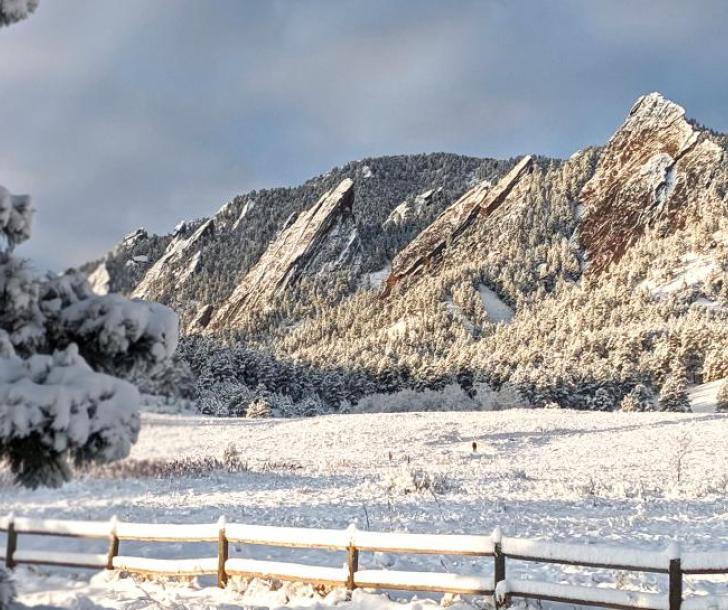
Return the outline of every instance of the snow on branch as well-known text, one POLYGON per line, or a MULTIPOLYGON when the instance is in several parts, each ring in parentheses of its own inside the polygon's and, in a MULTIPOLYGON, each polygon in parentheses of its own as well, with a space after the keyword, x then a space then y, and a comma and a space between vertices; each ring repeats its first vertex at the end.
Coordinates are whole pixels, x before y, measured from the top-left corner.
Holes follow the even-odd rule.
POLYGON ((28 17, 38 6, 39 0, 0 0, 0 27, 20 21, 28 17))
MULTIPOLYGON (((173 311, 159 304, 127 299, 117 294, 95 295, 83 274, 72 270, 60 275, 38 273, 28 262, 11 255, 15 246, 30 236, 33 211, 29 196, 13 196, 4 187, 0 187, 0 460, 7 459, 18 481, 30 487, 59 485, 70 477, 69 460, 106 462, 125 457, 138 436, 140 396, 135 385, 110 375, 129 375, 153 371, 173 356, 178 341, 178 317, 173 311)), ((21 4, 0 0, 0 17, 21 4)))
POLYGON ((141 364, 153 366, 171 357, 177 347, 178 329, 178 317, 172 310, 160 304, 135 299, 130 300, 116 293, 80 300, 66 308, 60 313, 60 332, 67 340, 76 341, 83 346, 83 355, 94 362, 108 362, 107 370, 130 370, 141 364))
MULTIPOLYGON (((13 195, 5 188, 0 185, 0 235, 2 239, 0 243, 0 250, 12 251, 16 245, 26 240, 30 237, 33 209, 30 196, 26 195, 13 195)), ((4 0, 0 0, 0 25, 2 22, 2 8, 4 0)))
POLYGON ((0 358, 0 457, 9 459, 11 469, 20 482, 32 487, 41 485, 58 486, 69 477, 68 458, 106 462, 125 457, 136 440, 139 428, 138 410, 140 397, 136 387, 125 381, 92 370, 80 355, 75 344, 51 355, 37 354, 24 359, 14 354, 7 340, 2 341, 4 333, 0 332, 0 344, 3 354, 0 358))

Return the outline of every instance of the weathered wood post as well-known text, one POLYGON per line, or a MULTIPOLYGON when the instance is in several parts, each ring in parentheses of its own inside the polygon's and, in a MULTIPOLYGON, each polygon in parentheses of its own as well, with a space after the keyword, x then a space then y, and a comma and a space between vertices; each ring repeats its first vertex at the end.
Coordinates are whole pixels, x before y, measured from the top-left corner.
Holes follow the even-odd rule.
POLYGON ((349 543, 347 551, 347 590, 353 591, 356 586, 355 583, 355 575, 358 570, 359 562, 359 552, 355 545, 354 536, 356 529, 355 524, 351 524, 348 529, 349 537, 349 543))
POLYGON ((218 557, 217 580, 218 587, 225 588, 228 581, 228 577, 225 566, 229 556, 229 543, 226 534, 226 521, 224 516, 221 516, 218 522, 218 557))
POLYGON ((117 526, 118 520, 115 514, 111 519, 111 525, 109 539, 109 544, 107 553, 106 570, 114 570, 113 561, 118 554, 119 550, 119 539, 117 535, 117 526))
POLYGON ((8 517, 8 522, 6 534, 6 546, 5 563, 7 568, 10 569, 14 568, 16 564, 14 560, 14 554, 17 549, 17 533, 15 529, 14 519, 14 515, 12 512, 8 517))
POLYGON ((673 543, 668 550, 670 559, 669 566, 669 610, 680 610, 682 601, 683 589, 682 574, 680 554, 680 548, 677 543, 673 543))
POLYGON ((506 580, 506 557, 502 550, 502 531, 500 527, 496 527, 491 536, 494 547, 494 602, 497 609, 508 604, 504 601, 499 602, 498 596, 495 592, 499 583, 506 580))

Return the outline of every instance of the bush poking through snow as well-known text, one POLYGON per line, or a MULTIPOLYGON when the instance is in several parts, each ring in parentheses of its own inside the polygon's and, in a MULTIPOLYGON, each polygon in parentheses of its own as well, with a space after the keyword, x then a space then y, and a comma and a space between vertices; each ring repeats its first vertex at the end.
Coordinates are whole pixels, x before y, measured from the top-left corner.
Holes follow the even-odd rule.
POLYGON ((396 476, 391 478, 387 484, 387 490, 391 493, 395 491, 400 492, 406 495, 413 493, 430 493, 436 496, 443 495, 458 488, 451 479, 444 473, 432 473, 420 468, 413 468, 402 471, 396 476))
POLYGON ((15 597, 16 593, 15 584, 10 574, 4 569, 0 568, 0 610, 9 610, 11 604, 15 597))
POLYGON ((187 478, 194 479, 206 478, 216 473, 241 473, 250 471, 249 464, 239 455, 224 455, 222 459, 213 456, 195 457, 188 456, 174 459, 163 459, 159 458, 136 460, 124 460, 110 464, 85 466, 81 469, 82 473, 96 478, 113 479, 153 479, 166 480, 187 478))
POLYGON ((242 459, 242 456, 234 443, 229 443, 226 447, 223 453, 223 462, 225 469, 229 472, 239 472, 248 470, 248 463, 242 459))
POLYGON ((675 472, 675 484, 679 487, 684 482, 687 457, 691 451, 693 438, 686 432, 676 439, 674 460, 675 472))
POLYGON ((38 274, 27 263, 11 256, 15 246, 29 237, 33 209, 28 196, 12 196, 0 186, 0 460, 7 460, 17 481, 28 487, 59 486, 71 476, 70 462, 109 462, 126 456, 138 436, 140 396, 135 385, 111 375, 152 369, 170 358, 177 345, 177 315, 166 307, 111 294, 100 297, 93 294, 84 276, 74 270, 59 276, 38 274))

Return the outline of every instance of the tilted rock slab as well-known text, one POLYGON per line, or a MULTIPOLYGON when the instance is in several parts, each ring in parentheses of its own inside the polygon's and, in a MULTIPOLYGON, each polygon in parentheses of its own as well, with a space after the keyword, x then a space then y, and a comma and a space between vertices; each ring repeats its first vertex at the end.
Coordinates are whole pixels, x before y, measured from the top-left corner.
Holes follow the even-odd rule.
POLYGON ((294 283, 309 263, 323 246, 327 236, 343 217, 350 216, 354 197, 353 181, 347 178, 336 187, 322 196, 314 206, 299 215, 295 222, 283 230, 218 311, 211 318, 207 330, 222 330, 235 327, 244 312, 253 307, 265 309, 265 303, 279 295, 294 283))
POLYGON ((487 217, 503 203, 513 188, 524 175, 529 172, 533 164, 532 155, 525 156, 493 187, 489 181, 484 181, 467 192, 459 199, 445 210, 440 216, 411 242, 394 258, 391 271, 383 289, 383 296, 387 295, 395 285, 405 278, 416 274, 439 260, 446 247, 453 242, 479 217, 487 217))
POLYGON ((582 190, 580 199, 585 208, 578 240, 586 253, 589 273, 600 272, 622 256, 627 249, 642 236, 648 226, 659 223, 676 228, 682 224, 689 206, 717 202, 722 198, 716 186, 725 175, 725 152, 701 131, 686 120, 684 108, 655 93, 638 98, 624 123, 612 137, 601 156, 595 172, 582 190))
POLYGON ((178 287, 182 283, 189 278, 189 273, 181 273, 180 265, 187 264, 189 259, 194 256, 195 251, 199 252, 199 244, 215 232, 215 223, 214 218, 210 218, 197 228, 189 237, 177 236, 172 240, 164 253, 147 272, 142 280, 137 286, 131 295, 134 298, 153 300, 162 300, 174 286, 178 287))

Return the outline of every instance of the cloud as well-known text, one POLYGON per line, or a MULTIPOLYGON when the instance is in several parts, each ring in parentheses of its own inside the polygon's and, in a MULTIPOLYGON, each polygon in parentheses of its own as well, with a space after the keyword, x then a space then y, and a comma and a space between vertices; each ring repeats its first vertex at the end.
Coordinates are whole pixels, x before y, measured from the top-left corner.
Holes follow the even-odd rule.
POLYGON ((211 213, 237 193, 264 186, 294 184, 346 161, 371 155, 444 150, 474 155, 503 157, 528 152, 564 157, 585 145, 603 143, 622 120, 635 97, 655 89, 683 104, 691 115, 719 130, 728 128, 728 84, 721 77, 728 55, 721 28, 728 14, 725 3, 705 1, 699 8, 679 1, 612 2, 462 1, 454 4, 430 0, 247 1, 145 0, 44 0, 33 17, 0 33, 0 116, 3 137, 0 149, 0 182, 15 192, 32 192, 38 208, 36 237, 20 251, 57 270, 99 256, 125 233, 141 225, 157 231, 168 231, 178 220, 211 213))

